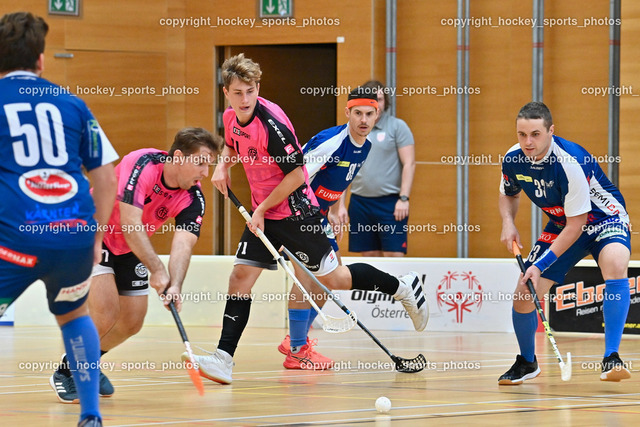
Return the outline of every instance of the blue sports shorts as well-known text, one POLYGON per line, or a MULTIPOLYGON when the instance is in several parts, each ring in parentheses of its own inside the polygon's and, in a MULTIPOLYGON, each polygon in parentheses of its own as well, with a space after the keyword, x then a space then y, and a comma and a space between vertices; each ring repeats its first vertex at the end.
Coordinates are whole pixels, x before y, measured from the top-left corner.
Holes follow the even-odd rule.
MULTIPOLYGON (((565 275, 582 259, 591 254, 597 263, 599 254, 607 244, 616 243, 621 243, 631 251, 629 226, 616 216, 607 218, 599 223, 584 226, 584 231, 577 241, 554 262, 541 276, 557 283, 563 283, 565 275)), ((549 222, 525 261, 525 267, 529 267, 549 248, 562 229, 553 222, 549 222)))
POLYGON ((81 249, 40 249, 20 250, 12 246, 0 245, 0 251, 5 255, 0 258, 0 308, 6 309, 14 301, 33 283, 38 280, 42 280, 46 287, 49 310, 55 315, 63 315, 80 307, 85 301, 88 295, 89 287, 88 279, 91 273, 93 264, 93 246, 81 249))
POLYGON ((398 200, 399 195, 391 195, 373 198, 358 196, 352 193, 348 209, 350 219, 349 238, 349 252, 379 251, 400 252, 407 254, 407 230, 408 218, 397 222, 394 216, 395 206, 398 200))

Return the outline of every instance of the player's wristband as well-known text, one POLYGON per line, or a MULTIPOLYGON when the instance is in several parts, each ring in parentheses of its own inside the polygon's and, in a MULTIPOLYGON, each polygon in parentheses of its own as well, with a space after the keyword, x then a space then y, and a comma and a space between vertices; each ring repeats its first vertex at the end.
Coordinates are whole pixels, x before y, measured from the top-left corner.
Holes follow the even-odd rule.
POLYGON ((550 249, 547 249, 537 261, 535 261, 533 265, 537 267, 541 272, 541 273, 548 269, 558 258, 550 249))

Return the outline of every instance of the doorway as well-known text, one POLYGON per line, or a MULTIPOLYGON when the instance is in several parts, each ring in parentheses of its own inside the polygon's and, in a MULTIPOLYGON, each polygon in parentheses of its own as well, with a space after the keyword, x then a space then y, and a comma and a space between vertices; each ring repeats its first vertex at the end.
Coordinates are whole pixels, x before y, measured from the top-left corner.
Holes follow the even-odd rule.
MULTIPOLYGON (((216 52, 217 65, 215 69, 219 69, 226 58, 242 53, 247 57, 260 64, 262 75, 259 95, 279 105, 287 115, 292 123, 301 146, 322 130, 336 125, 336 95, 330 88, 336 88, 337 78, 337 44, 306 44, 304 45, 252 45, 219 47, 216 52), (328 88, 315 95, 311 94, 309 88, 328 88)), ((214 216, 218 233, 216 254, 232 254, 246 223, 233 207, 230 211, 218 192, 218 199, 216 204, 218 208, 214 216)), ((234 192, 248 209, 250 202, 250 192, 243 168, 239 165, 231 169, 231 175, 234 192)), ((217 124, 219 134, 224 135, 222 114, 228 105, 224 96, 220 75, 217 94, 217 124)))

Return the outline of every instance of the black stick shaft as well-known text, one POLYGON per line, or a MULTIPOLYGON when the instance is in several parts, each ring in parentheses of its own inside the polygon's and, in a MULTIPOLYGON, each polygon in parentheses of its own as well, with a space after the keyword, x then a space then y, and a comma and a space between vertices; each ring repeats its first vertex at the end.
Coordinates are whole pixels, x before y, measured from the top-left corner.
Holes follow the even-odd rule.
POLYGON ((183 342, 187 342, 188 340, 186 332, 183 325, 176 308, 173 301, 170 301, 169 306, 170 309, 180 334, 183 341, 183 342))
MULTIPOLYGON (((529 278, 526 283, 529 290, 532 295, 535 306, 540 315, 543 322, 546 322, 546 318, 543 311, 539 300, 532 282, 529 278)), ((523 260, 521 255, 517 254, 516 258, 523 274, 526 272, 526 267, 523 260)))

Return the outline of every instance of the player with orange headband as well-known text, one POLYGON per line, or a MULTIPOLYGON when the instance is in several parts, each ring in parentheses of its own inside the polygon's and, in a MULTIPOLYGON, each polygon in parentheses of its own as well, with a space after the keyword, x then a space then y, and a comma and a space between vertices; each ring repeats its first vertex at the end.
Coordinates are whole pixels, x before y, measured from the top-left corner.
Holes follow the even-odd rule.
MULTIPOLYGON (((358 87, 350 92, 345 110, 348 123, 321 131, 313 137, 303 148, 306 169, 309 174, 310 185, 317 199, 323 219, 322 224, 333 248, 340 262, 339 248, 337 243, 348 220, 343 194, 362 166, 371 148, 371 143, 367 138, 376 121, 378 105, 376 91, 369 88, 358 87)), ((286 358, 282 366, 288 369, 326 369, 332 367, 333 361, 313 350, 313 346, 317 341, 308 339, 308 331, 318 313, 304 300, 298 287, 293 287, 288 301, 289 327, 290 333, 277 348, 286 358), (306 360, 302 361, 295 353, 306 344, 311 347, 306 360)), ((305 276, 299 278, 305 286, 313 290, 313 282, 305 276)), ((324 293, 320 292, 317 303, 321 308, 327 300, 324 293)))

